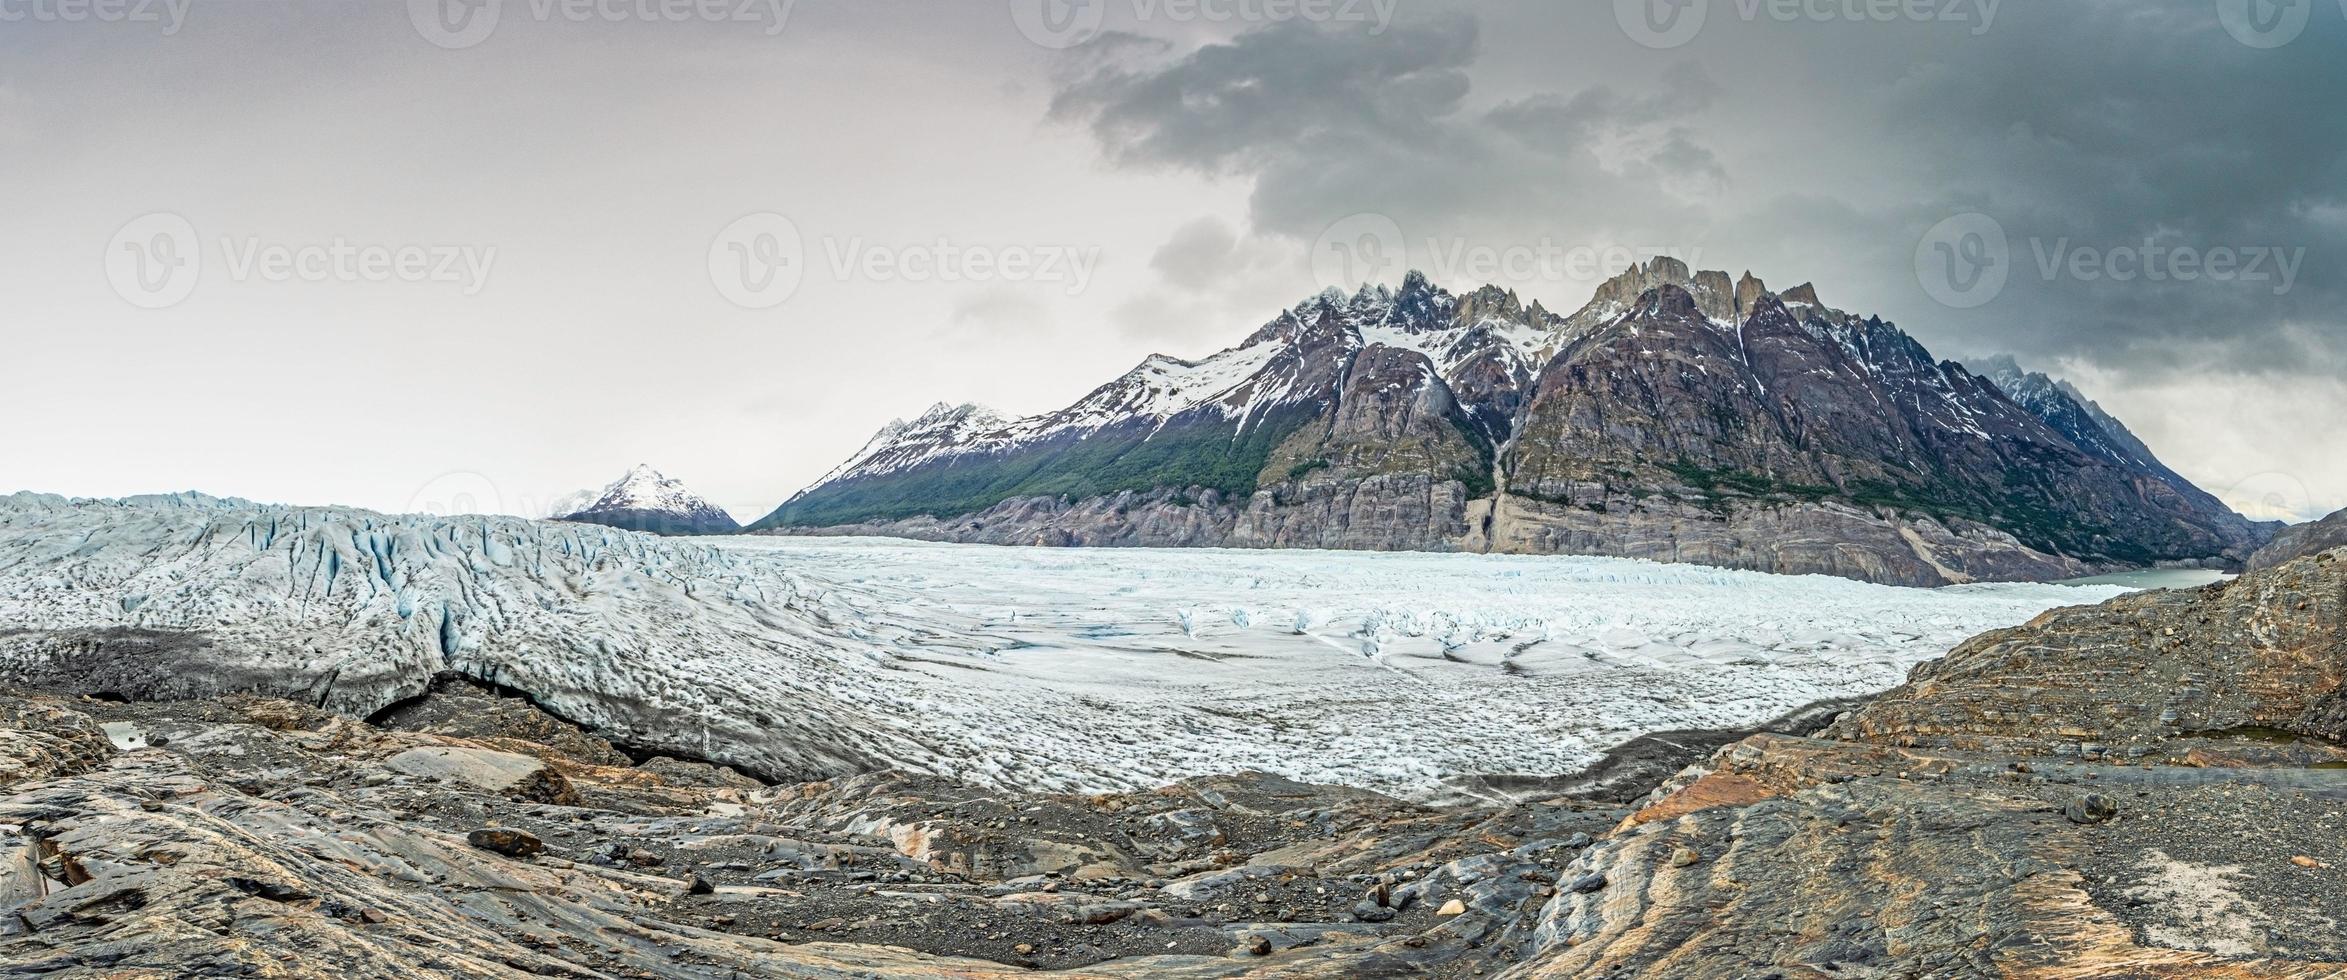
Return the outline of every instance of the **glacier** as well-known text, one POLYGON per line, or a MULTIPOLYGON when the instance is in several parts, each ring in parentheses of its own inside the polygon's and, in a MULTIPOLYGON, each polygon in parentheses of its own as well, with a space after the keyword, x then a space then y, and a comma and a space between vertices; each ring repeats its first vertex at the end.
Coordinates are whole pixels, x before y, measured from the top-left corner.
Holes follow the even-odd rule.
POLYGON ((1311 551, 1061 550, 842 538, 724 537, 678 540, 589 525, 512 518, 382 514, 347 508, 277 506, 191 494, 106 500, 0 495, 0 680, 145 699, 260 692, 365 716, 423 693, 448 674, 502 686, 637 750, 721 761, 773 779, 810 779, 895 767, 1009 789, 1084 792, 1148 788, 1195 776, 1251 769, 1426 798, 1460 775, 1570 773, 1629 737, 1661 730, 1749 725, 1819 700, 1879 693, 1967 637, 2126 592, 2120 586, 1974 585, 1925 590, 1609 558, 1311 551))

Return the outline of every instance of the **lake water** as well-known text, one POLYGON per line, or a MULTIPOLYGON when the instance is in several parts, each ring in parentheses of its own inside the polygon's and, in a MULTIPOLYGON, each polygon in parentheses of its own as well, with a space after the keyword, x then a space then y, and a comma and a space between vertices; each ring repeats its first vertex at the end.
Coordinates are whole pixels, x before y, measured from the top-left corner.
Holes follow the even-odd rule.
POLYGON ((2235 578, 2233 574, 2213 570, 2197 569, 2151 569, 2132 571, 2063 581, 2054 584, 2078 586, 2113 585, 2139 590, 2196 588, 2235 578))

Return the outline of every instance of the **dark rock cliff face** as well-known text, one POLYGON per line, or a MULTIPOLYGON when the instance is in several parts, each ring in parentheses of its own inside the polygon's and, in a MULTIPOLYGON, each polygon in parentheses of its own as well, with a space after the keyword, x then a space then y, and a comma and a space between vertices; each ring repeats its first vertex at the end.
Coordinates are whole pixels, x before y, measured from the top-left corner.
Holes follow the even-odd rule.
POLYGON ((2271 568, 2296 559, 2347 546, 2347 511, 2341 511, 2318 521, 2289 527, 2281 531, 2270 544, 2253 555, 2248 564, 2252 570, 2271 568))
POLYGON ((2108 568, 2189 561, 2238 566, 2262 541, 2262 531, 2162 465, 2125 428, 2050 380, 2018 401, 1995 381, 1941 361, 1891 324, 1825 308, 1810 285, 1775 294, 1762 284, 1659 259, 1608 282, 1585 309, 1561 318, 1493 287, 1454 297, 1413 273, 1400 288, 1324 295, 1283 314, 1240 346, 1197 363, 1155 358, 1061 413, 1009 423, 964 406, 890 428, 858 457, 754 526, 754 530, 870 533, 998 543, 1339 548, 1620 555, 1916 585, 2071 576, 2108 568))

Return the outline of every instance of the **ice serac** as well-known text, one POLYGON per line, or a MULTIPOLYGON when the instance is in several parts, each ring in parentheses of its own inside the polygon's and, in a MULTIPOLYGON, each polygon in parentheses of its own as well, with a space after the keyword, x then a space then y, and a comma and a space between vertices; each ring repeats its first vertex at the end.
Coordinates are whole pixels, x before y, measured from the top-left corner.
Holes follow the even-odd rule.
POLYGON ((728 534, 739 532, 741 526, 727 513, 691 491, 681 482, 667 477, 647 465, 639 464, 608 486, 586 507, 554 515, 559 520, 602 525, 665 535, 728 534))
POLYGON ((1918 585, 2066 577, 2101 569, 2169 563, 2240 564, 2262 541, 2262 531, 2168 469, 2122 426, 2064 385, 2024 378, 2003 386, 1932 354, 1889 322, 1830 309, 1808 283, 1779 294, 1748 273, 1736 279, 1665 257, 1623 271, 1577 312, 1560 317, 1495 286, 1455 296, 1413 272, 1399 286, 1324 293, 1282 313, 1238 346, 1193 363, 1159 356, 1062 412, 1020 420, 932 416, 890 426, 862 454, 755 525, 758 531, 824 530, 1014 544, 1296 547, 1617 555, 1918 585))
POLYGON ((488 516, 447 518, 185 498, 88 501, 0 495, 0 677, 92 695, 164 700, 258 691, 364 716, 426 692, 436 676, 455 675, 527 691, 549 710, 628 743, 693 757, 714 756, 773 775, 854 773, 905 752, 925 758, 886 718, 906 705, 839 679, 864 674, 863 662, 796 609, 787 582, 759 574, 725 551, 598 526, 488 516))

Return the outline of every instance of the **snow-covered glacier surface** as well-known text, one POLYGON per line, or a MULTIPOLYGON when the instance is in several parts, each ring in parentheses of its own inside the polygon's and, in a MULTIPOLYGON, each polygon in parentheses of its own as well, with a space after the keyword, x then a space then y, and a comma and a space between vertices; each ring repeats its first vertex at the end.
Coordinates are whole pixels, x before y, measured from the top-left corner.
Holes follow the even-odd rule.
POLYGON ((1146 787, 1193 775, 1251 769, 1414 794, 1461 773, 1569 773, 1622 739, 1655 730, 1749 724, 1823 698, 1875 693, 1967 637, 2123 589, 2004 584, 1920 590, 1615 559, 1371 553, 1025 549, 858 539, 764 538, 664 539, 598 527, 491 517, 390 516, 348 509, 276 507, 190 495, 101 502, 0 495, 0 680, 31 680, 146 697, 256 690, 366 714, 420 692, 442 671, 518 688, 555 711, 639 747, 729 761, 775 777, 820 776, 897 765, 999 786, 1075 790, 1146 787))

